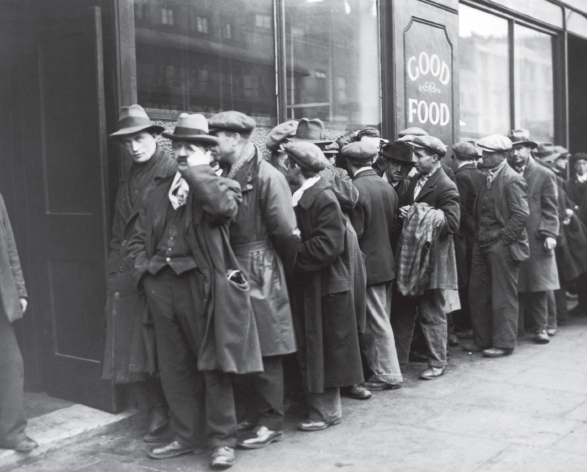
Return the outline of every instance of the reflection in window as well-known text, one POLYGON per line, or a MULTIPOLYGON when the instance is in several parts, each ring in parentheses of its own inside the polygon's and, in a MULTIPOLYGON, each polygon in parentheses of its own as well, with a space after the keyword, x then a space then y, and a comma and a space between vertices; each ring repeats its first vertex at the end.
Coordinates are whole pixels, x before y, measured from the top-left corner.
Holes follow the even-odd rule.
POLYGON ((365 125, 378 126, 380 122, 378 33, 377 0, 285 0, 287 86, 287 119, 319 118, 335 127, 354 129, 365 125))
POLYGON ((516 128, 524 128, 529 130, 533 139, 538 142, 543 141, 554 142, 554 103, 553 72, 553 49, 551 36, 517 24, 514 30, 515 106, 516 128))
POLYGON ((235 109, 254 117, 268 125, 274 124, 276 116, 274 36, 273 25, 273 0, 234 0, 230 1, 206 0, 174 0, 170 9, 168 0, 134 0, 138 102, 146 108, 207 113, 214 113, 225 110, 235 109))
POLYGON ((508 21, 462 4, 459 7, 459 51, 460 85, 460 127, 461 139, 475 139, 485 135, 496 133, 507 134, 511 128, 510 124, 508 27, 508 21))

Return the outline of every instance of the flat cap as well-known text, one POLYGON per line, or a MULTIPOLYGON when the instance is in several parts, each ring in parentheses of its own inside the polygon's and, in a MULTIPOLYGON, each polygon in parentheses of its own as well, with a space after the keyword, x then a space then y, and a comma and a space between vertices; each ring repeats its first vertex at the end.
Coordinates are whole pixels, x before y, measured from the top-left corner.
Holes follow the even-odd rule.
POLYGON ((512 146, 512 141, 504 135, 495 134, 484 137, 477 142, 477 147, 483 150, 490 152, 505 152, 511 150, 512 146))
POLYGON ((367 137, 380 138, 381 136, 379 130, 373 127, 366 127, 356 132, 356 141, 360 141, 363 137, 367 137))
POLYGON ((266 141, 266 147, 271 151, 277 151, 280 145, 285 143, 291 137, 295 136, 298 125, 298 121, 294 120, 290 120, 280 124, 275 127, 271 130, 267 136, 266 141))
POLYGON ((426 149, 431 152, 438 155, 440 157, 444 157, 446 153, 447 148, 441 140, 435 137, 426 135, 424 136, 416 136, 413 141, 409 143, 413 148, 421 148, 426 149))
POLYGON ((480 152, 478 148, 474 145, 468 142, 460 142, 455 144, 451 147, 457 159, 463 161, 467 161, 474 160, 478 159, 480 152))
POLYGON ((216 114, 209 119, 208 122, 210 133, 221 131, 230 131, 248 133, 252 131, 256 126, 255 120, 248 116, 238 111, 224 111, 216 114))
POLYGON ((375 146, 368 142, 359 141, 348 144, 342 148, 341 153, 344 157, 353 162, 361 164, 370 163, 374 160, 377 155, 378 150, 375 146))
POLYGON ((333 154, 338 154, 340 149, 339 145, 335 142, 331 142, 333 143, 329 143, 322 145, 318 145, 324 154, 335 155, 333 154))
POLYGON ((403 130, 398 133, 398 137, 401 138, 408 135, 417 136, 428 136, 427 132, 421 128, 417 127, 410 127, 408 128, 403 130))
POLYGON ((319 147, 312 143, 305 141, 297 141, 284 144, 284 149, 288 155, 292 157, 300 166, 317 173, 326 168, 327 166, 327 161, 319 147))

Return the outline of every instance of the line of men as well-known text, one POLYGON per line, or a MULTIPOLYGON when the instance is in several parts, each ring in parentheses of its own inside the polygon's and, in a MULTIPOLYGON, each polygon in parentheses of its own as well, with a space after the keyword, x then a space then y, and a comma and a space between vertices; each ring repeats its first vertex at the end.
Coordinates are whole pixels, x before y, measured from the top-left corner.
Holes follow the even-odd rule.
POLYGON ((510 138, 496 135, 453 146, 457 170, 452 172, 445 144, 416 127, 403 131, 396 141, 380 146, 380 134, 373 128, 347 133, 336 142, 325 137, 323 122, 317 119, 284 122, 270 132, 265 143, 272 154, 268 162, 251 138, 256 125, 253 119, 237 111, 220 112, 207 120, 203 115, 182 113, 172 133, 153 123, 139 104, 121 108, 118 130, 112 135, 124 145, 133 160, 117 196, 108 269, 107 334, 103 378, 126 385, 140 409, 151 411, 151 422, 144 441, 155 445, 147 452, 153 460, 211 452, 210 466, 223 469, 235 464, 234 447, 261 448, 284 439, 284 357, 296 352, 306 419, 297 424, 301 431, 319 431, 342 421, 341 392, 359 400, 370 399, 371 391, 400 389, 405 369, 419 338, 428 365, 419 378, 432 381, 446 372, 449 331, 473 326, 474 343, 464 347, 494 357, 510 354, 515 347, 520 317, 536 329, 536 342, 547 342, 548 305, 559 300, 549 294, 559 289, 554 249, 560 236, 559 218, 566 223, 571 211, 558 205, 559 185, 552 170, 535 162, 529 152, 535 145, 524 132, 514 132, 510 138), (160 134, 172 141, 172 157, 156 141, 160 134), (482 171, 475 166, 482 148, 482 171))

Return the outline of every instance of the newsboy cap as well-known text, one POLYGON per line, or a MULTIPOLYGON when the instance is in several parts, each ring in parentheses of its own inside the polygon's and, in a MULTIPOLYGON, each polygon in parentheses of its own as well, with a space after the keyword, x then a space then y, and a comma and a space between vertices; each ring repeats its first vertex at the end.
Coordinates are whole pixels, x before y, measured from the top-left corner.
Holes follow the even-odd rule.
POLYGON ((335 142, 330 142, 332 143, 322 144, 318 145, 318 146, 321 150, 323 154, 328 155, 331 157, 334 155, 338 154, 340 149, 339 145, 335 142))
POLYGON ((109 136, 117 138, 134 134, 144 131, 151 131, 160 134, 166 129, 164 127, 154 124, 150 119, 142 106, 135 104, 134 105, 121 107, 119 112, 118 129, 116 132, 110 134, 109 136))
POLYGON ((312 171, 317 173, 326 168, 327 162, 319 147, 312 143, 305 141, 297 141, 284 144, 284 149, 288 155, 292 157, 298 165, 312 171))
POLYGON ((510 139, 505 136, 496 134, 484 137, 477 142, 477 147, 483 150, 490 152, 506 152, 512 149, 512 143, 510 139))
POLYGON ((359 141, 364 137, 380 138, 381 136, 379 130, 373 127, 366 127, 356 132, 356 141, 359 141))
POLYGON ((426 149, 431 152, 438 155, 440 157, 444 157, 447 149, 444 143, 439 139, 435 137, 426 135, 424 136, 416 136, 413 141, 409 143, 413 148, 419 148, 426 149))
POLYGON ((253 131, 256 126, 256 123, 254 119, 238 111, 226 111, 215 114, 208 121, 211 134, 218 131, 230 131, 242 133, 249 133, 253 131))
POLYGON ((164 132, 162 136, 173 141, 203 142, 211 144, 217 144, 219 139, 214 136, 209 135, 208 127, 208 123, 205 117, 200 114, 195 114, 181 113, 178 119, 173 133, 164 132))
POLYGON ((453 144, 452 149, 456 158, 462 161, 470 161, 478 159, 480 153, 478 148, 472 144, 468 142, 460 142, 453 144))
POLYGON ((378 149, 370 143, 358 141, 348 144, 342 148, 341 153, 346 159, 351 161, 352 163, 363 164, 371 163, 377 155, 378 149))
POLYGON ((400 138, 404 137, 408 135, 417 136, 428 136, 427 132, 421 128, 417 127, 410 127, 408 128, 403 130, 398 133, 398 137, 400 138))
POLYGON ((282 123, 278 125, 271 130, 267 136, 266 141, 266 147, 271 151, 276 151, 279 149, 280 145, 284 144, 287 140, 295 135, 298 125, 298 121, 291 120, 282 123))

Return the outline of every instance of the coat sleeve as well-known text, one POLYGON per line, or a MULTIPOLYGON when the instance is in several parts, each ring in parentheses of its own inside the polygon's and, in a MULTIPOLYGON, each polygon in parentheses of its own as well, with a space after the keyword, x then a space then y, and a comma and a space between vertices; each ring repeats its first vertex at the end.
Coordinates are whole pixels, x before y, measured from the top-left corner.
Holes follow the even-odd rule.
POLYGON ((502 235, 504 244, 508 245, 519 239, 526 226, 530 214, 527 195, 528 191, 527 182, 520 177, 515 179, 511 179, 506 187, 506 191, 509 205, 510 214, 509 219, 502 231, 502 235))
POLYGON ((314 217, 312 223, 312 231, 308 238, 298 246, 295 269, 308 272, 320 271, 328 267, 341 255, 344 250, 345 226, 342 213, 338 202, 333 198, 318 198, 309 210, 305 210, 313 213, 314 217))
POLYGON ((13 232, 3 198, 0 195, 0 210, 2 217, 2 223, 5 230, 6 240, 6 244, 10 266, 12 274, 16 287, 19 298, 23 298, 27 297, 27 293, 24 278, 21 267, 16 245, 13 232))
POLYGON ((364 231, 365 223, 365 216, 366 212, 365 209, 366 203, 363 198, 359 197, 359 199, 354 207, 348 214, 349 218, 354 229, 357 235, 357 239, 360 240, 363 235, 364 231))
POLYGON ((124 262, 128 267, 133 280, 136 286, 139 286, 142 278, 148 270, 149 260, 147 255, 146 244, 147 207, 149 199, 146 197, 142 204, 139 212, 139 216, 135 224, 134 233, 129 241, 127 249, 127 255, 124 262))
POLYGON ((227 222, 237 214, 239 205, 242 200, 241 188, 239 183, 231 179, 217 176, 212 169, 207 165, 199 165, 188 168, 182 172, 182 176, 188 184, 196 202, 201 207, 211 220, 211 221, 220 225, 227 222))
POLYGON ((291 191, 284 176, 277 170, 262 161, 259 171, 260 195, 260 202, 262 206, 263 218, 272 244, 285 266, 288 273, 292 268, 296 253, 296 249, 300 241, 296 230, 297 226, 295 213, 293 208, 291 191))
POLYGON ((322 175, 320 176, 331 183, 331 188, 335 195, 343 211, 347 213, 354 208, 359 198, 359 193, 348 174, 344 169, 336 168, 327 168, 319 174, 322 175))
POLYGON ((541 216, 539 225, 537 231, 537 238, 544 239, 548 237, 556 238, 559 234, 560 224, 558 210, 558 192, 556 178, 553 172, 547 171, 546 178, 544 179, 541 191, 541 216))
POLYGON ((445 219, 444 225, 441 229, 439 237, 443 238, 450 234, 454 234, 458 232, 460 224, 460 213, 459 194, 456 185, 449 180, 450 185, 446 185, 444 189, 440 192, 437 204, 437 208, 443 211, 445 219))

